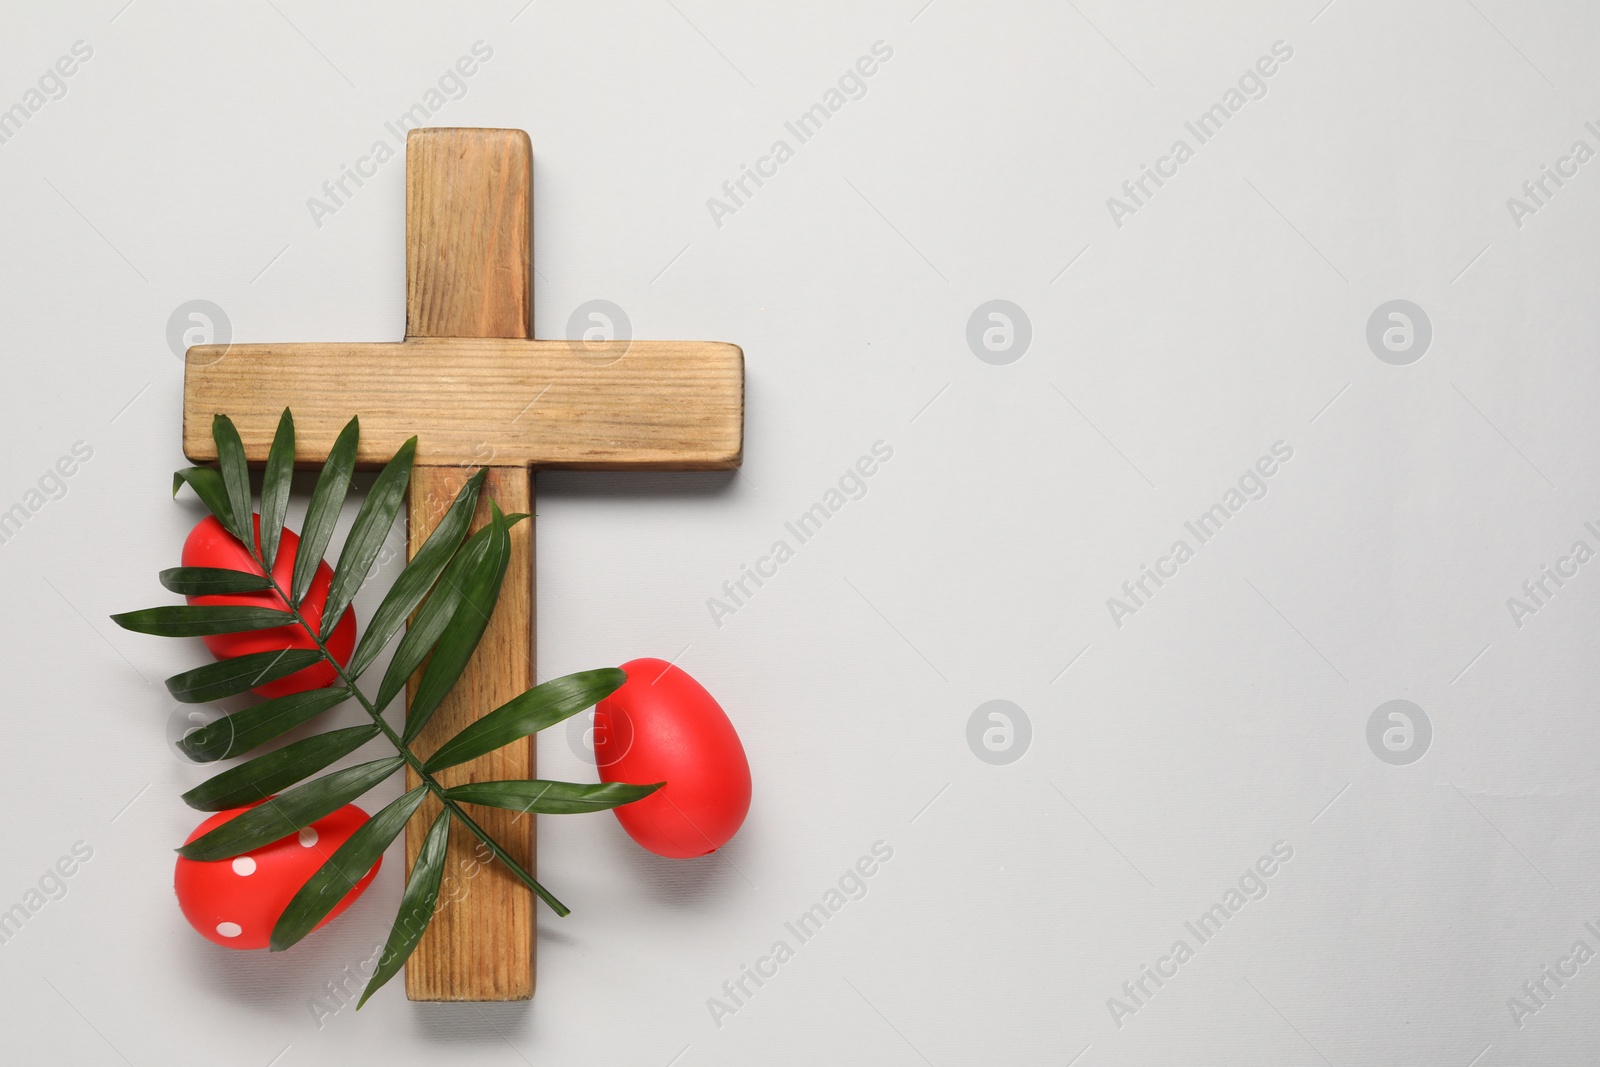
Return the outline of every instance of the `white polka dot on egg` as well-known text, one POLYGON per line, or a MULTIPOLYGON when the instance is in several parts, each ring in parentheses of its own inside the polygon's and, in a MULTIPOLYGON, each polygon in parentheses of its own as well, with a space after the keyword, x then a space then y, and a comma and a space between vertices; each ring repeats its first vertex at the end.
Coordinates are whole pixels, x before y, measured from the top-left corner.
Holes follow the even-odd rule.
POLYGON ((249 856, 242 856, 232 859, 232 871, 239 876, 249 876, 255 873, 257 866, 256 860, 249 856))
POLYGON ((315 845, 319 838, 317 830, 312 827, 307 827, 299 831, 298 836, 298 840, 301 846, 309 848, 315 845))
POLYGON ((238 937, 242 932, 242 927, 238 924, 231 922, 221 922, 216 927, 216 932, 223 937, 230 938, 238 937))

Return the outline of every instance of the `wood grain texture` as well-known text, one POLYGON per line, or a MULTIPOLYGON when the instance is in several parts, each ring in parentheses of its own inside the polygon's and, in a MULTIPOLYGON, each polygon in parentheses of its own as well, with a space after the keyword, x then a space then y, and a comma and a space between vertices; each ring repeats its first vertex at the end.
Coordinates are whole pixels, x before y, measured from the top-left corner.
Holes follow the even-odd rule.
POLYGON ((251 462, 264 462, 278 418, 286 406, 295 414, 298 463, 318 465, 351 415, 361 416, 360 464, 380 467, 413 433, 419 436, 418 462, 438 465, 489 463, 551 469, 721 470, 741 463, 743 436, 743 354, 736 345, 708 342, 660 341, 613 342, 597 349, 582 342, 438 338, 391 344, 258 344, 191 348, 185 381, 184 452, 197 463, 216 459, 210 423, 214 413, 228 413, 239 429, 251 462))
POLYGON ((532 336, 531 239, 532 147, 524 130, 433 128, 412 130, 407 137, 406 171, 407 337, 527 338, 532 336))
MULTIPOLYGON (((414 129, 407 140, 407 337, 499 337, 524 345, 531 336, 532 280, 530 269, 531 159, 528 138, 520 130, 414 129)), ((452 883, 406 967, 406 991, 412 1001, 524 1000, 534 990, 535 898, 473 835, 458 824, 452 832, 445 870, 452 883)), ((505 512, 530 515, 511 530, 511 555, 499 599, 478 648, 414 747, 426 755, 474 721, 534 685, 532 473, 515 458, 488 470, 473 527, 487 523, 491 499, 505 512)), ((448 393, 468 412, 499 390, 458 386, 465 371, 492 357, 457 341, 409 341, 404 354, 447 354, 449 366, 426 366, 428 359, 401 359, 398 366, 367 370, 354 352, 323 359, 382 407, 374 391, 400 377, 424 390, 393 411, 419 435, 419 453, 408 496, 408 557, 416 554, 474 468, 500 451, 487 434, 477 436, 472 456, 448 455, 420 444, 438 433, 426 423, 448 393)), ((528 738, 439 775, 444 784, 534 777, 534 744, 528 738)), ((473 816, 525 869, 534 870, 533 817, 479 808, 473 816)), ((408 877, 438 806, 431 797, 406 828, 408 877)), ((384 437, 380 415, 363 428, 362 441, 384 437)), ((408 708, 418 680, 415 675, 408 686, 408 708)), ((408 767, 408 788, 419 783, 408 767)), ((302 409, 295 405, 298 436, 302 409)), ((347 384, 343 404, 353 399, 347 384)))
MULTIPOLYGON (((459 824, 453 828, 438 910, 406 967, 406 996, 419 1001, 523 1000, 533 996, 536 901, 532 893, 459 824)), ((413 746, 424 757, 465 726, 534 685, 533 524, 531 517, 511 528, 511 555, 499 600, 479 646, 464 673, 413 746)), ((409 554, 414 555, 473 470, 459 467, 417 467, 411 483, 409 554)), ((445 784, 535 777, 534 743, 530 737, 436 776, 445 784)), ((474 530, 488 522, 488 499, 493 499, 505 513, 532 512, 531 473, 522 467, 490 467, 474 521, 474 530)), ((521 813, 474 807, 469 812, 524 868, 534 872, 534 818, 521 813)), ((406 834, 407 876, 440 805, 430 797, 413 817, 406 834)), ((421 783, 408 768, 407 789, 421 783)), ((408 702, 417 682, 415 676, 408 691, 408 702)))

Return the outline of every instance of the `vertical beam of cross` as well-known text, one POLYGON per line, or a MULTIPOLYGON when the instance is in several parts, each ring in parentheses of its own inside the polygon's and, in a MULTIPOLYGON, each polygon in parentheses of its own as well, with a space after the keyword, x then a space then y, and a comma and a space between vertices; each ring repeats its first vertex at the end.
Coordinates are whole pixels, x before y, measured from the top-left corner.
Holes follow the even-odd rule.
MULTIPOLYGON (((429 129, 410 132, 407 148, 407 339, 434 337, 532 338, 531 225, 531 147, 526 133, 517 130, 429 129)), ((518 1000, 532 997, 534 982, 535 898, 504 866, 482 855, 483 845, 459 829, 452 836, 438 912, 407 965, 406 988, 410 1000, 518 1000)), ((475 655, 416 743, 417 752, 426 754, 474 720, 534 684, 532 473, 526 466, 489 467, 473 528, 486 523, 490 498, 506 513, 530 516, 511 529, 511 555, 499 601, 475 655)), ((418 466, 411 477, 407 551, 414 556, 474 469, 469 466, 418 466)), ((534 777, 534 742, 531 737, 439 775, 443 783, 534 777)), ((533 817, 486 808, 474 817, 528 870, 534 870, 533 817)), ((408 874, 439 806, 430 797, 407 828, 408 874)), ((486 441, 480 455, 492 464, 494 447, 486 441)), ((408 788, 419 782, 408 772, 408 788)))

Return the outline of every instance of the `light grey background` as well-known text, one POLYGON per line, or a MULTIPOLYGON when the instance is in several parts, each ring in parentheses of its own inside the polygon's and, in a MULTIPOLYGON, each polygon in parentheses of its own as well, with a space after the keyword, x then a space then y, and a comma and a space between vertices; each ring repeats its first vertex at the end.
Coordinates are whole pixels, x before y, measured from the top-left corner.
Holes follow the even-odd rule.
MULTIPOLYGON (((1507 602, 1580 539, 1600 549, 1600 453, 1593 445, 1600 161, 1591 161, 1519 221, 1506 202, 1600 123, 1600 9, 1568 0, 985 4, 946 0, 776 8, 690 0, 461 4, 7 3, 0 40, 0 108, 18 101, 76 40, 94 55, 0 150, 0 306, 5 324, 0 511, 81 440, 94 457, 0 549, 7 753, 0 779, 0 909, 19 901, 77 840, 94 856, 0 951, 7 1062, 245 1065, 403 1063, 1305 1065, 1571 1063, 1593 1058, 1600 962, 1514 1013, 1510 1000, 1600 927, 1595 827, 1600 562, 1588 562, 1519 626, 1507 602), (403 161, 395 159, 318 226, 307 204, 479 40, 494 54, 432 123, 524 127, 535 145, 536 327, 554 338, 586 299, 615 301, 640 337, 731 339, 748 355, 747 464, 738 477, 543 475, 538 496, 539 666, 544 677, 648 655, 675 658, 722 700, 748 746, 756 789, 749 821, 724 854, 684 863, 643 854, 608 815, 540 820, 539 872, 575 913, 541 917, 538 995, 530 1006, 415 1006, 393 984, 366 1009, 319 1019, 311 1000, 384 937, 399 893, 397 854, 349 915, 286 955, 227 953, 190 932, 171 898, 172 849, 198 820, 176 797, 205 774, 170 753, 162 676, 206 660, 202 647, 121 633, 106 615, 165 600, 154 573, 173 562, 199 505, 167 496, 179 455, 180 365, 164 339, 172 310, 196 298, 224 308, 236 340, 397 340, 403 324, 403 161), (857 899, 719 1027, 708 1004, 879 840, 895 852, 857 899), (894 456, 737 614, 712 622, 711 599, 880 440, 894 456), (707 204, 879 40, 894 50, 866 87, 719 227, 707 204), (1280 440, 1294 452, 1252 500, 1119 627, 1107 605, 1280 440), (1422 307, 1434 334, 1421 360, 1391 366, 1367 347, 1368 316, 1396 298, 1422 307), (1033 337, 1021 360, 994 366, 968 349, 968 316, 995 298, 1024 309, 1033 337), (1434 735, 1422 760, 1395 766, 1368 749, 1368 717, 1400 698, 1423 708, 1434 735), (1022 759, 996 765, 968 749, 969 717, 993 699, 1023 708, 1033 735, 1022 759), (1294 53, 1206 145, 1185 129, 1280 40, 1294 53), (1207 945, 1186 930, 1279 841, 1294 853, 1207 945), (1106 202, 1181 137, 1195 156, 1118 227, 1106 202), (1107 1003, 1182 938, 1195 955, 1129 1015, 1107 1003)), ((593 775, 556 730, 538 746, 543 774, 593 775)))

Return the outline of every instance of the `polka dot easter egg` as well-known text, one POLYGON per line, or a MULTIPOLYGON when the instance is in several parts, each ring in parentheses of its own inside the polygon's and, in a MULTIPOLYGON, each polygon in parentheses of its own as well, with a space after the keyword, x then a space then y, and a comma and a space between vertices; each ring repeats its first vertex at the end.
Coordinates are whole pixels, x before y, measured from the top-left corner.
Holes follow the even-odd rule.
MULTIPOLYGON (((369 819, 365 811, 354 805, 346 805, 312 825, 251 852, 225 860, 205 862, 179 858, 176 865, 175 888, 181 910, 191 925, 203 936, 217 944, 234 949, 266 949, 274 925, 297 892, 341 845, 369 819)), ((381 858, 331 911, 318 928, 342 913, 365 891, 381 866, 381 858)), ((200 824, 186 839, 189 843, 249 809, 242 807, 217 813, 200 824)))

